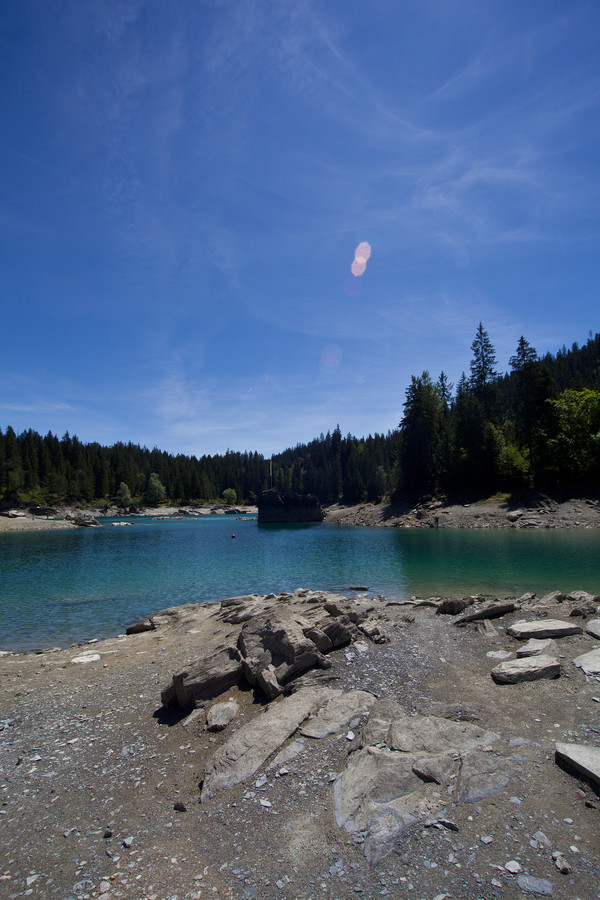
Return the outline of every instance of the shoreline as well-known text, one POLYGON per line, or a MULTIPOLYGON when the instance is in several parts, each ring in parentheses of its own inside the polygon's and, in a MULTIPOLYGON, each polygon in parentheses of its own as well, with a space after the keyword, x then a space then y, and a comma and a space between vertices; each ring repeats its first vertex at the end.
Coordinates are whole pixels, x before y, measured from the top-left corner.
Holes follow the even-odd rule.
MULTIPOLYGON (((365 527, 406 528, 455 528, 459 529, 488 528, 529 528, 593 529, 600 528, 600 500, 594 497, 560 499, 537 493, 523 496, 522 502, 505 497, 494 497, 461 503, 427 500, 413 504, 402 502, 361 503, 352 505, 336 504, 324 507, 325 523, 365 527)), ((149 508, 137 513, 119 515, 116 509, 108 516, 103 516, 97 508, 91 507, 88 513, 98 519, 101 526, 103 518, 158 518, 162 519, 199 518, 210 515, 229 515, 246 519, 257 514, 257 507, 173 507, 149 508)), ((60 518, 40 518, 25 514, 12 518, 0 514, 0 535, 5 533, 62 529, 78 527, 71 521, 60 518)), ((70 508, 63 508, 58 515, 73 515, 75 511, 70 508)))
MULTIPOLYGON (((477 800, 462 802, 450 789, 459 782, 425 782, 414 797, 425 804, 418 820, 408 824, 383 861, 368 861, 361 833, 350 833, 340 824, 336 796, 340 777, 359 755, 365 715, 322 737, 291 735, 282 746, 284 762, 269 760, 248 778, 200 801, 201 787, 214 754, 223 754, 231 738, 288 700, 280 696, 267 705, 249 689, 234 686, 194 710, 164 710, 159 696, 174 674, 189 669, 207 644, 220 646, 231 618, 231 602, 175 609, 151 630, 54 652, 0 657, 0 679, 4 700, 0 728, 0 755, 5 773, 2 810, 6 836, 2 879, 10 896, 66 896, 130 900, 165 897, 294 900, 388 896, 498 898, 521 896, 521 884, 551 886, 554 900, 596 896, 600 873, 597 839, 600 789, 556 764, 554 753, 557 740, 597 745, 598 682, 585 677, 572 661, 598 643, 583 632, 556 641, 562 669, 560 678, 500 686, 490 678, 491 669, 521 646, 507 628, 519 619, 568 619, 575 602, 522 598, 517 609, 480 627, 476 621, 457 629, 454 615, 437 615, 433 605, 369 600, 372 618, 389 637, 381 644, 361 633, 348 645, 329 651, 330 668, 314 670, 308 682, 352 696, 357 689, 375 695, 381 711, 399 704, 410 722, 453 729, 477 726, 490 736, 481 750, 458 753, 459 766, 478 765, 485 785, 477 800), (222 731, 208 731, 208 713, 223 699, 238 707, 237 717, 222 731), (564 875, 552 855, 559 851, 570 864, 564 875), (508 772, 506 784, 495 784, 496 773, 508 772)), ((315 605, 307 591, 294 594, 294 601, 315 605)), ((367 758, 399 753, 374 747, 367 758)), ((270 596, 278 606, 293 595, 270 596)), ((336 603, 333 595, 322 595, 321 604, 336 603)))

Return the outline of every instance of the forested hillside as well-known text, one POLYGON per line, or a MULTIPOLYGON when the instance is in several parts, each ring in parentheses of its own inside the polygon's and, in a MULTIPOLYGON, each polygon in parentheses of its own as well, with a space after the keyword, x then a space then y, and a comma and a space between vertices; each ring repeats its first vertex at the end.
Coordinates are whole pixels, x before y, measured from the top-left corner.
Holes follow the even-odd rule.
POLYGON ((205 502, 255 502, 259 493, 268 487, 318 495, 322 503, 376 500, 387 494, 459 491, 491 492, 524 486, 551 487, 572 485, 597 491, 600 481, 600 333, 583 344, 541 358, 522 336, 510 361, 510 372, 499 374, 493 345, 481 322, 472 344, 469 370, 454 388, 442 371, 434 382, 428 370, 410 379, 397 431, 363 438, 343 437, 339 428, 267 460, 255 451, 202 457, 169 454, 130 443, 104 447, 96 443, 84 444, 74 436, 40 435, 30 429, 17 435, 11 427, 0 433, 0 497, 6 502, 53 504, 80 503, 157 504, 167 499, 176 503, 205 502))

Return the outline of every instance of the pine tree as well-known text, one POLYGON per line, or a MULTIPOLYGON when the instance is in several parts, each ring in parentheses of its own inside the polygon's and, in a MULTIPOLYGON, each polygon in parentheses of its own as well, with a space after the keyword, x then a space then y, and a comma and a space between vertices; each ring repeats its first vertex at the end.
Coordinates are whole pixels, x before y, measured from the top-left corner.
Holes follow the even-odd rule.
POLYGON ((470 364, 471 376, 470 383, 473 389, 479 394, 483 395, 487 385, 491 384, 497 377, 496 367, 496 356, 494 348, 487 333, 480 321, 471 349, 473 353, 473 358, 470 364))

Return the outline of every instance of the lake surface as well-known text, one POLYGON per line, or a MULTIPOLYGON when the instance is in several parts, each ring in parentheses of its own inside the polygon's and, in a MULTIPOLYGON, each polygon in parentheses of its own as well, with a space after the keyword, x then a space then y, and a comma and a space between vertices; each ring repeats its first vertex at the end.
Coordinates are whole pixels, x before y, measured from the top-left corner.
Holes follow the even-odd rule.
POLYGON ((240 594, 291 591, 300 587, 342 591, 353 585, 362 585, 389 598, 440 595, 455 596, 477 592, 502 596, 533 590, 540 595, 555 589, 567 591, 577 588, 600 594, 600 530, 436 530, 376 529, 330 525, 260 525, 254 520, 241 521, 228 516, 211 516, 158 522, 135 517, 131 526, 0 534, 0 649, 27 650, 116 635, 131 623, 162 608, 190 602, 213 601, 240 594))

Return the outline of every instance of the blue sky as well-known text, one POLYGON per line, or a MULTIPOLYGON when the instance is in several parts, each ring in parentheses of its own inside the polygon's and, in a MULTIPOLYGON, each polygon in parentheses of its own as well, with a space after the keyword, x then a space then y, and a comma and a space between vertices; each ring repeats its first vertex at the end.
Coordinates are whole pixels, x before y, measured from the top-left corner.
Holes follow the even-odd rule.
POLYGON ((196 455, 251 449, 269 455, 335 428, 360 436, 397 427, 410 375, 444 370, 454 384, 469 366, 470 346, 481 319, 504 371, 522 333, 540 353, 581 342, 600 329, 597 298, 600 267, 600 4, 595 0, 327 0, 55 0, 2 0, 0 7, 0 379, 0 427, 77 434, 83 441, 128 441, 196 455), (350 269, 359 243, 368 242, 372 251, 362 276, 350 269))

